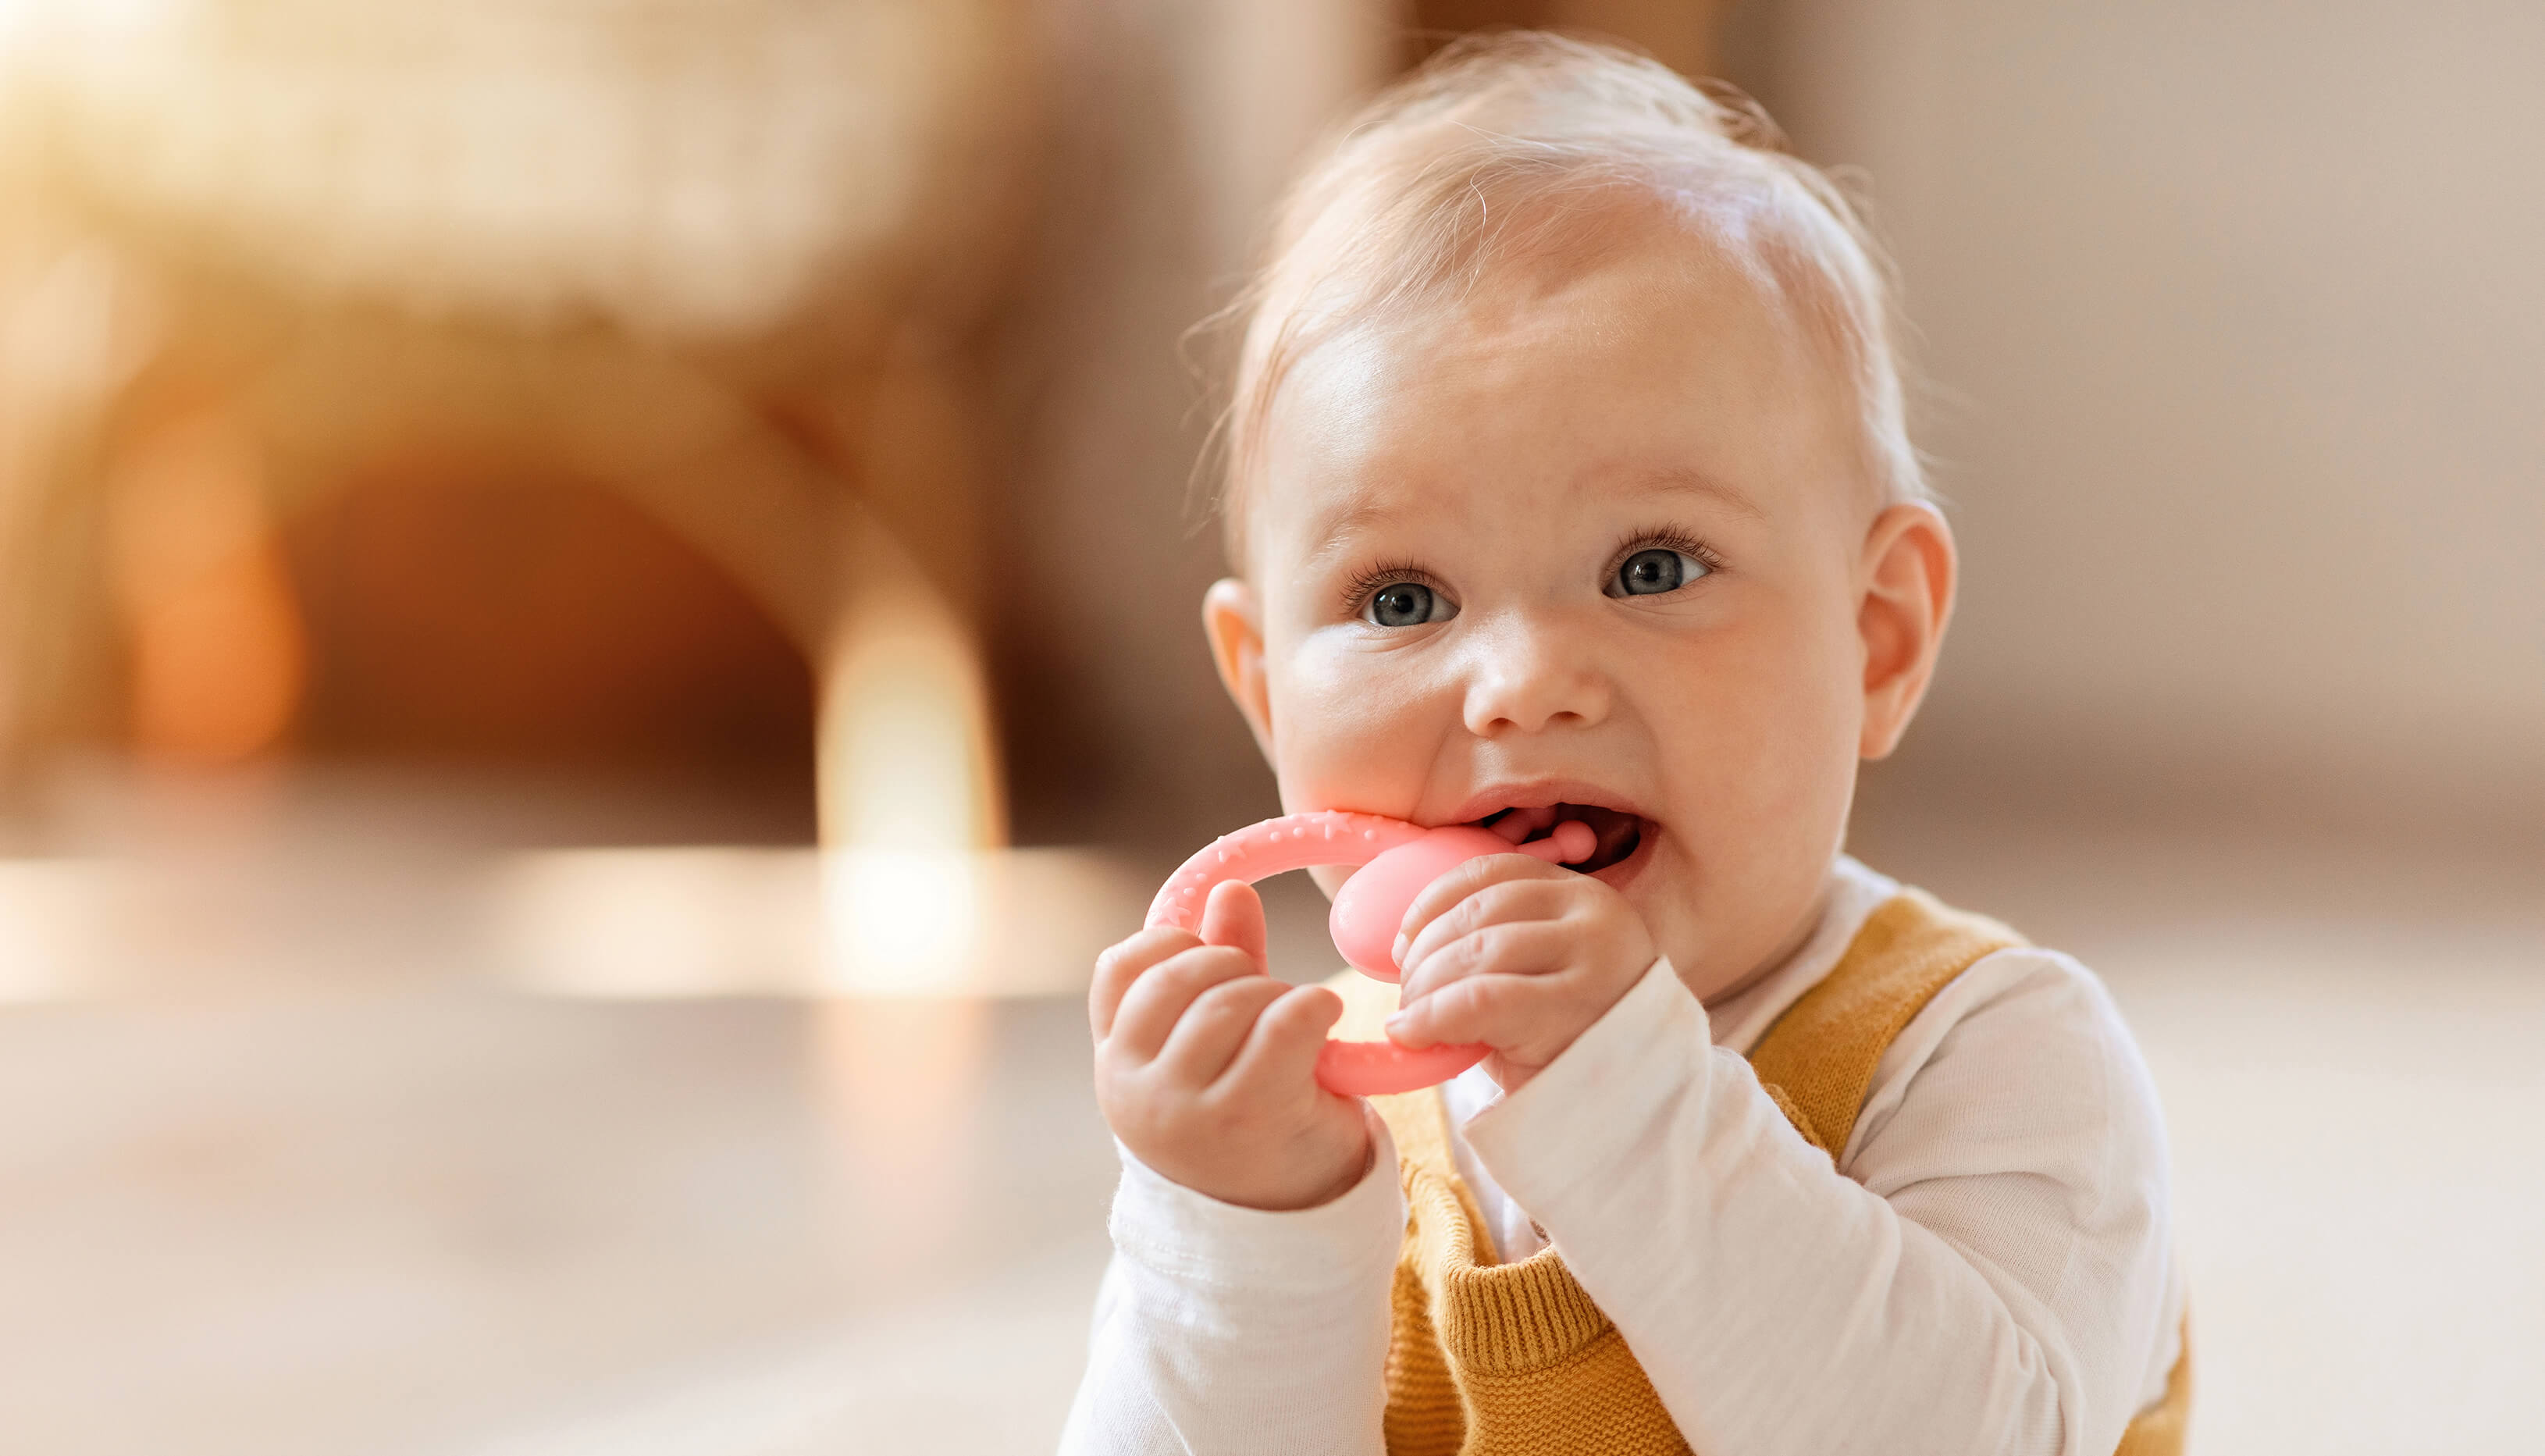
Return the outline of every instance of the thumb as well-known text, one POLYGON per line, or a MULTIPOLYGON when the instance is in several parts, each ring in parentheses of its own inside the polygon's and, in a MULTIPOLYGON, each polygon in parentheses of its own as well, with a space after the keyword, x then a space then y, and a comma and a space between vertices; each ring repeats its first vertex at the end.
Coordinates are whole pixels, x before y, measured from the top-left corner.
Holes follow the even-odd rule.
POLYGON ((1228 880, 1213 887, 1205 903, 1199 930, 1200 940, 1209 945, 1239 948, 1247 953, 1260 973, 1269 972, 1267 928, 1261 900, 1250 884, 1228 880))

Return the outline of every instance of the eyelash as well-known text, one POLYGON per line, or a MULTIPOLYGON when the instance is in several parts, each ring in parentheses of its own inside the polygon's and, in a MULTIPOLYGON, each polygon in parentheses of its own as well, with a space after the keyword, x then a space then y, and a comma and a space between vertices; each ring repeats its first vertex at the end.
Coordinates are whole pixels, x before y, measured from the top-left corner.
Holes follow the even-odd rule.
POLYGON ((1686 554, 1704 566, 1709 575, 1724 570, 1724 560, 1717 551, 1699 538, 1672 526, 1629 532, 1612 552, 1602 579, 1612 578, 1628 558, 1644 550, 1659 548, 1675 550, 1686 554))
POLYGON ((1345 589, 1344 612, 1348 616, 1357 617, 1367 606, 1372 596, 1384 587, 1411 582, 1446 596, 1444 587, 1432 573, 1409 563, 1382 563, 1357 572, 1345 589))
MULTIPOLYGON (((1612 551, 1601 580, 1613 575, 1628 558, 1644 549, 1665 548, 1683 552, 1703 564, 1709 574, 1724 570, 1722 555, 1701 539, 1671 526, 1629 532, 1612 551)), ((1444 594, 1446 590, 1434 574, 1410 562, 1380 563, 1357 572, 1345 587, 1343 608, 1346 616, 1358 616, 1374 594, 1384 587, 1411 582, 1444 594)))

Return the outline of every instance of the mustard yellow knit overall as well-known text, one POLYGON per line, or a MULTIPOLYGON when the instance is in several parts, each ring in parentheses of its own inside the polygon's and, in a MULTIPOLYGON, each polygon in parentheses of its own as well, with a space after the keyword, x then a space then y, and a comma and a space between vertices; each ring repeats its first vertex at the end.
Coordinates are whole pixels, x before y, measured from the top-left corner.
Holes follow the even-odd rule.
MULTIPOLYGON (((1389 1456, 1679 1456, 1691 1452, 1618 1332, 1550 1248, 1516 1263, 1496 1264, 1474 1200, 1456 1172, 1440 1093, 1430 1091, 1372 1099, 1395 1137, 1410 1219, 1394 1282, 1384 1428, 1389 1456)), ((1937 991, 1984 955, 2023 941, 1998 923, 1954 911, 1912 889, 1875 911, 1832 972, 1778 1018, 1749 1057, 1765 1088, 1807 1141, 1836 1157, 1847 1143, 1884 1050, 1937 991)), ((2188 1331, 2163 1400, 2132 1421, 2115 1456, 2179 1456, 2191 1398, 2188 1331)), ((1332 983, 1348 1003, 1341 1035, 1372 1038, 1395 1006, 1395 988, 1349 973, 1332 983)))

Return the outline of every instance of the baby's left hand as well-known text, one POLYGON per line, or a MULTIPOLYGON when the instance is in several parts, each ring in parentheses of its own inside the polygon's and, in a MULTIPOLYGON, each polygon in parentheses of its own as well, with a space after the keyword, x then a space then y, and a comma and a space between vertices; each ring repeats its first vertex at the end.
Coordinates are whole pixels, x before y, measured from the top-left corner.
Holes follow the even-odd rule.
POLYGON ((1407 913, 1397 944, 1402 1010, 1387 1022, 1388 1035, 1408 1047, 1481 1042, 1491 1048, 1487 1070, 1506 1092, 1517 1090, 1565 1050, 1639 980, 1658 954, 1642 918, 1617 891, 1597 879, 1516 853, 1481 856, 1452 869, 1419 895, 1407 913))

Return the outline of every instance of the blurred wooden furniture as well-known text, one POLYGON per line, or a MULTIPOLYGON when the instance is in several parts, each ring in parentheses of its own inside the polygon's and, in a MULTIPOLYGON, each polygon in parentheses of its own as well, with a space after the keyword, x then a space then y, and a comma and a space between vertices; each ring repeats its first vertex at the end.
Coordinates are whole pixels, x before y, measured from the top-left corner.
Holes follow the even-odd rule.
POLYGON ((953 849, 990 847, 1004 835, 996 745, 968 582, 982 523, 971 343, 1024 231, 1037 76, 1013 0, 890 0, 841 7, 501 0, 388 9, 342 0, 219 3, 33 20, 0 40, 0 779, 70 737, 147 712, 153 603, 170 598, 170 641, 253 637, 165 690, 209 694, 208 756, 254 752, 290 713, 302 672, 280 532, 348 485, 421 457, 481 461, 516 479, 571 482, 616 494, 728 574, 805 658, 818 688, 817 765, 825 839, 953 849))

